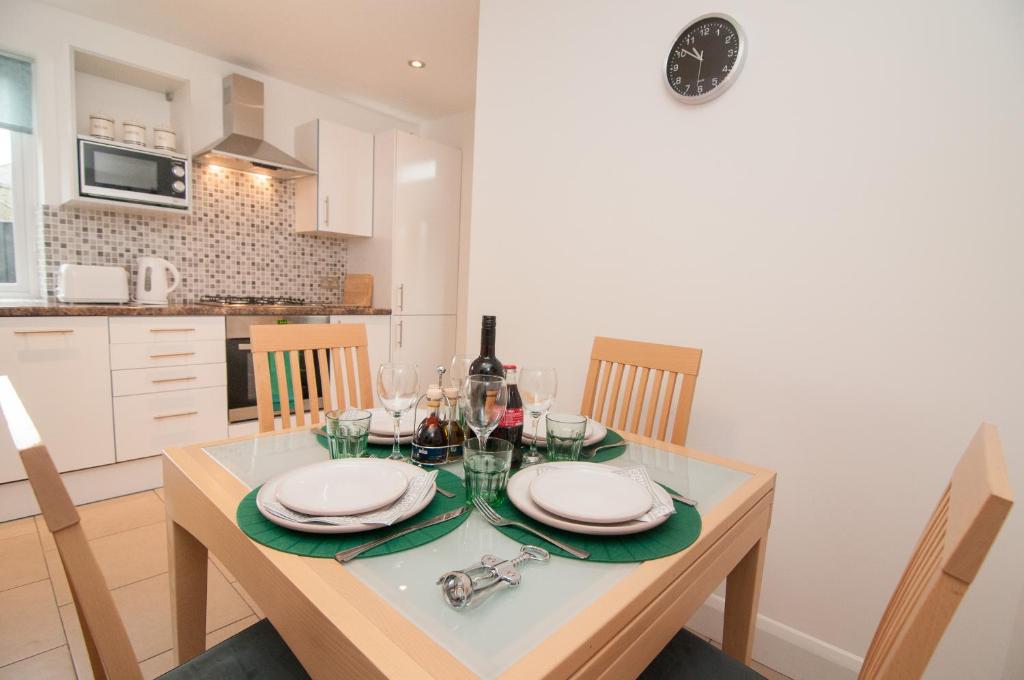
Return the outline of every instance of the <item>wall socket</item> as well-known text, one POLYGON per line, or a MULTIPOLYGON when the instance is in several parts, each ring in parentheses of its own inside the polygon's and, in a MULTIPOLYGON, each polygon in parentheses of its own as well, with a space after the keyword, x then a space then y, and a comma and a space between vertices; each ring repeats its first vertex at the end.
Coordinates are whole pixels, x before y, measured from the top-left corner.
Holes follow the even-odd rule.
POLYGON ((341 286, 341 276, 336 275, 319 276, 319 285, 322 290, 339 290, 341 286))

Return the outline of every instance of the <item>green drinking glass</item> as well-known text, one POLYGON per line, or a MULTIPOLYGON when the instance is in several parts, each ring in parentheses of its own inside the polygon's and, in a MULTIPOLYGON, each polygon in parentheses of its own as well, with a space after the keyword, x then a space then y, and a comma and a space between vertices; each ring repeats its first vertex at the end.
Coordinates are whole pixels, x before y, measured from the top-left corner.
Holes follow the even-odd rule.
POLYGON ((586 416, 548 413, 546 419, 546 440, 547 446, 546 457, 549 462, 570 461, 578 461, 586 430, 587 420, 586 416))
POLYGON ((464 481, 466 489, 466 505, 473 508, 473 500, 479 497, 492 506, 496 505, 503 499, 512 463, 513 445, 504 439, 488 438, 482 443, 479 438, 470 438, 463 444, 464 481))
POLYGON ((358 409, 348 409, 343 411, 330 411, 325 414, 327 436, 331 458, 335 459, 361 457, 366 456, 371 415, 370 411, 358 409))

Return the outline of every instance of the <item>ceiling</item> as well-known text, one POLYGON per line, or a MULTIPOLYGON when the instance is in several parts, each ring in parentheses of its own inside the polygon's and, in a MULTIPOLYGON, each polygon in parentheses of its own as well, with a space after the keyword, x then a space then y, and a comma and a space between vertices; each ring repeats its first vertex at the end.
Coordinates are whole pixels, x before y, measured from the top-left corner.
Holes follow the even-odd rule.
POLYGON ((148 0, 142 3, 119 0, 42 0, 47 4, 173 43, 318 91, 394 112, 421 121, 467 110, 474 106, 478 15, 478 0, 251 0, 148 0), (407 62, 413 58, 426 62, 426 69, 412 69, 407 62))

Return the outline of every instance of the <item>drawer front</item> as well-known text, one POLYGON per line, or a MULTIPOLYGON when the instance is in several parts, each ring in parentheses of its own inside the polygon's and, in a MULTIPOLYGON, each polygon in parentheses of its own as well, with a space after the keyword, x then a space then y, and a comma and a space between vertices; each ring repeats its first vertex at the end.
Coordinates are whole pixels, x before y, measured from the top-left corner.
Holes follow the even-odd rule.
MULTIPOLYGON (((19 394, 49 450, 60 472, 114 463, 114 436, 112 422, 107 319, 102 317, 27 317, 0 319, 0 374, 8 375, 19 394)), ((25 473, 7 428, 0 423, 0 483, 26 478, 25 473)))
POLYGON ((112 371, 113 397, 205 388, 209 387, 226 386, 226 364, 220 363, 149 369, 129 369, 112 371))
POLYGON ((177 342, 203 340, 225 340, 225 322, 224 317, 110 317, 110 340, 111 344, 134 343, 177 342))
POLYGON ((227 437, 227 397, 225 387, 217 387, 152 394, 114 397, 114 419, 117 461, 123 461, 157 454, 166 447, 184 445, 227 437))
POLYGON ((190 342, 165 342, 110 345, 110 366, 115 370, 221 363, 225 363, 225 342, 221 340, 206 340, 190 342))

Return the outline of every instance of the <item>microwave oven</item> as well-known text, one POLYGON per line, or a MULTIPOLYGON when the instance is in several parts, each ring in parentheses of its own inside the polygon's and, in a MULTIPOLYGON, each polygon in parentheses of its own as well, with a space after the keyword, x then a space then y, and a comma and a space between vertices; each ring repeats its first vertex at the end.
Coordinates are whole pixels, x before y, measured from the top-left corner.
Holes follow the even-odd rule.
POLYGON ((184 210, 189 209, 190 185, 190 160, 184 155, 148 149, 128 144, 99 140, 86 136, 80 136, 78 140, 78 164, 79 194, 83 196, 184 210))

